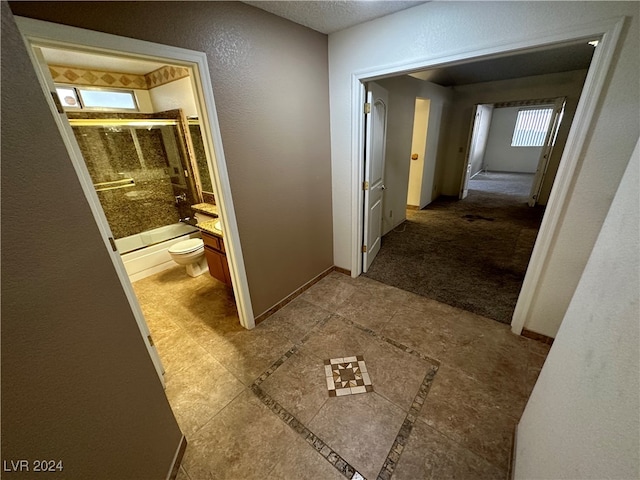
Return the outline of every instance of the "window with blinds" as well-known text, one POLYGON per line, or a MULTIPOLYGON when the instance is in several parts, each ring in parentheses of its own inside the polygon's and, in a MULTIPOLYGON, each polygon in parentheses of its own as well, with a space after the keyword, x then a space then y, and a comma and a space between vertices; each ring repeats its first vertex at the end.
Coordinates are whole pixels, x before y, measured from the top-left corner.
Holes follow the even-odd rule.
POLYGON ((547 107, 543 108, 529 108, 519 110, 511 142, 511 146, 516 147, 534 147, 543 146, 546 134, 552 117, 553 111, 553 107, 547 107))

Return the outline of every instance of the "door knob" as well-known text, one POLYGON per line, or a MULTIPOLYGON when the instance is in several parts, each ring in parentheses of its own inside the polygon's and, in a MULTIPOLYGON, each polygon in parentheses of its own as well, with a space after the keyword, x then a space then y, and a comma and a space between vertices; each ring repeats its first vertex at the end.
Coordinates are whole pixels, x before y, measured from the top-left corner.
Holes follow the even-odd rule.
POLYGON ((411 159, 413 160, 417 160, 419 156, 417 155, 419 154, 416 153, 412 154, 411 159))
POLYGON ((383 184, 382 183, 381 188, 382 190, 386 190, 386 186, 383 184))

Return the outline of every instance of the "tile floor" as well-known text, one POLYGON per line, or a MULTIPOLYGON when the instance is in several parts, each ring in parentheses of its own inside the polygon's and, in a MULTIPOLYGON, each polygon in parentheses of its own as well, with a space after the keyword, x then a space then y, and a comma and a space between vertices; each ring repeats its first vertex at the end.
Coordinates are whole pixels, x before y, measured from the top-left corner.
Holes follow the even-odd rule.
POLYGON ((458 479, 504 479, 507 475, 513 431, 548 352, 548 346, 511 334, 506 325, 362 277, 355 279, 333 272, 250 332, 240 327, 231 291, 208 275, 188 277, 181 266, 133 283, 166 371, 166 394, 189 444, 178 476, 179 480, 230 479, 458 479), (356 394, 330 396, 325 361, 353 356, 363 360, 373 391, 356 394))

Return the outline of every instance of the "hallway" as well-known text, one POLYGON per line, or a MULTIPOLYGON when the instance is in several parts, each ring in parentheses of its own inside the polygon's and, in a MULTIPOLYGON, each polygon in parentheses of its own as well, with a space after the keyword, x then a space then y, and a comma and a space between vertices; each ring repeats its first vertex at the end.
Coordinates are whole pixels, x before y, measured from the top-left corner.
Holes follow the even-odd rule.
POLYGON ((500 173, 481 173, 469 182, 469 196, 464 200, 448 197, 440 197, 422 210, 407 210, 407 220, 383 237, 381 250, 365 276, 389 285, 508 324, 509 325, 544 212, 544 207, 528 207, 527 202, 532 176, 528 174, 500 173))
POLYGON ((224 479, 365 478, 402 480, 460 478, 487 479, 506 478, 514 430, 550 347, 512 334, 506 326, 471 313, 361 277, 356 280, 334 271, 251 331, 240 328, 229 290, 206 274, 193 279, 178 267, 133 283, 166 371, 166 394, 188 443, 178 480, 224 479), (351 361, 350 356, 362 358, 373 391, 333 395, 328 390, 325 363, 332 359, 351 361))

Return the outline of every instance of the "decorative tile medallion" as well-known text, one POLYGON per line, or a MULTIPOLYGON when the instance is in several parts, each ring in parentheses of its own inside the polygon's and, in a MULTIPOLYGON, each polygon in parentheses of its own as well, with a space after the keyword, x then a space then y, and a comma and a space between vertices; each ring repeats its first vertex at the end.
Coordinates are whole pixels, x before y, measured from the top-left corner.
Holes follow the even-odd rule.
MULTIPOLYGON (((303 438, 348 480, 368 480, 343 458, 325 442, 310 430, 292 414, 265 392, 260 386, 270 376, 285 362, 299 351, 299 345, 295 345, 277 360, 259 377, 254 380, 250 387, 254 394, 275 414, 303 438)), ((432 363, 429 368, 379 473, 375 480, 391 480, 397 464, 429 391, 439 367, 438 362, 398 342, 378 334, 347 319, 340 319, 347 324, 354 326, 370 336, 378 338, 405 352, 432 363)), ((355 393, 365 393, 358 390, 352 393, 351 389, 362 387, 367 391, 374 391, 362 355, 325 360, 325 373, 330 396, 347 395, 355 393), (339 389, 346 392, 338 394, 339 389), (357 382, 354 387, 350 382, 357 382), (357 381, 363 382, 360 386, 357 381), (334 370, 336 375, 334 380, 334 370)), ((312 330, 300 341, 300 345, 305 344, 314 331, 312 330)), ((318 323, 318 327, 324 325, 331 316, 318 323)))
POLYGON ((331 397, 343 396, 362 393, 373 392, 373 387, 366 366, 363 356, 352 356, 350 357, 345 357, 329 359, 324 361, 325 375, 330 398, 331 397))

